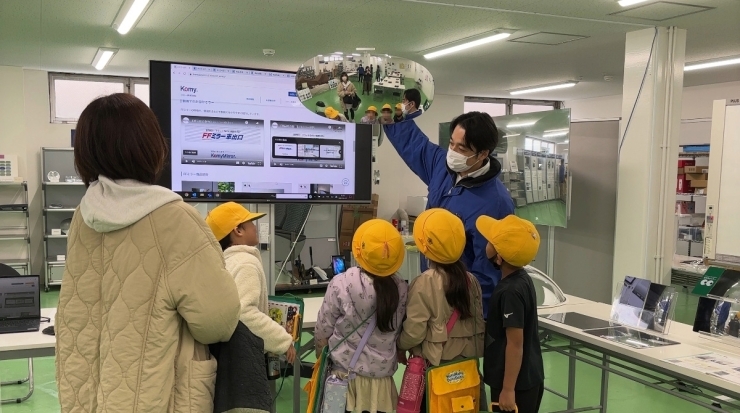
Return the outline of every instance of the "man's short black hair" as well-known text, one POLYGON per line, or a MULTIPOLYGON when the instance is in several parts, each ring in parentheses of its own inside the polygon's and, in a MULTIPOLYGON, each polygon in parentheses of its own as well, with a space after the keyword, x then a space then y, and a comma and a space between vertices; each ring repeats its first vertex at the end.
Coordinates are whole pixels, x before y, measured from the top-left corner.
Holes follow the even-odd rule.
POLYGON ((404 91, 404 95, 403 95, 406 100, 410 102, 414 102, 415 106, 416 109, 420 109, 421 105, 421 95, 418 89, 408 89, 404 91))
POLYGON ((450 125, 450 136, 458 125, 465 130, 465 145, 477 153, 488 150, 489 154, 493 152, 499 141, 499 137, 498 130, 493 120, 489 114, 481 112, 473 111, 461 115, 453 119, 450 125))

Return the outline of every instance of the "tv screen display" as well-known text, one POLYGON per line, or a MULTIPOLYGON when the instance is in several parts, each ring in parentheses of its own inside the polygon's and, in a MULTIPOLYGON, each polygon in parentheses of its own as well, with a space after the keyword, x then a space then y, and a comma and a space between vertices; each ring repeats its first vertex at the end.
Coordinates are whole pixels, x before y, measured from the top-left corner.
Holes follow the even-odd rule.
POLYGON ((170 156, 159 184, 169 188, 187 200, 200 202, 209 201, 345 203, 370 202, 371 196, 372 126, 337 122, 309 112, 302 106, 295 90, 295 73, 290 72, 168 62, 152 61, 150 65, 150 104, 170 145, 170 156))

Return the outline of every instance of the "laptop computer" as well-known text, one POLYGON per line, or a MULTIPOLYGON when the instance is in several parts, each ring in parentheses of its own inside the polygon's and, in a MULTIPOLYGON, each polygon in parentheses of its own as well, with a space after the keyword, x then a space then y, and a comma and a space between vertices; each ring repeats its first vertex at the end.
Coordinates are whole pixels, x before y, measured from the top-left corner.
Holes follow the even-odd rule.
POLYGON ((36 276, 0 276, 0 334, 38 331, 40 327, 41 310, 40 309, 40 278, 37 274, 36 276))

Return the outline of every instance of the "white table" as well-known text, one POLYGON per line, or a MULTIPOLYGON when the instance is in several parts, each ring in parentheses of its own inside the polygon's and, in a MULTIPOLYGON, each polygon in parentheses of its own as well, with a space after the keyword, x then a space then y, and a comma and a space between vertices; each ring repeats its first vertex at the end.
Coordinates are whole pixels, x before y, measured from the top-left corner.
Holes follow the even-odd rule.
POLYGON ((50 318, 50 322, 45 321, 41 323, 39 331, 24 333, 0 334, 0 360, 5 360, 28 359, 28 376, 24 379, 2 382, 2 386, 23 384, 27 382, 29 387, 29 392, 24 396, 20 398, 2 400, 2 404, 13 403, 21 403, 27 400, 32 396, 34 389, 33 366, 33 357, 47 357, 55 355, 55 336, 45 335, 40 331, 47 327, 53 324, 56 311, 55 307, 54 308, 41 309, 41 318, 50 318))
MULTIPOLYGON (((681 343, 676 345, 641 349, 625 346, 587 333, 579 329, 551 320, 540 318, 539 325, 541 329, 568 340, 570 344, 563 346, 543 344, 543 350, 559 353, 569 358, 568 379, 568 394, 564 395, 548 389, 551 392, 567 400, 567 409, 562 412, 607 411, 608 381, 610 374, 615 374, 662 392, 685 400, 713 411, 724 412, 728 411, 710 404, 717 402, 737 409, 737 404, 718 399, 694 390, 691 386, 696 386, 736 400, 740 400, 740 386, 727 381, 664 361, 666 359, 698 355, 710 352, 738 355, 738 350, 727 345, 713 342, 692 331, 692 327, 684 324, 672 322, 669 333, 663 337, 681 343), (575 388, 576 360, 598 368, 602 371, 600 406, 575 408, 575 388), (689 393, 709 399, 706 401, 688 396, 689 393), (629 365, 637 366, 650 372, 638 370, 629 365), (669 378, 657 377, 658 373, 669 378), (673 390, 679 387, 683 392, 673 390)), ((611 305, 593 302, 582 302, 539 310, 539 315, 557 313, 574 312, 606 320, 610 319, 611 305)))
POLYGON ((374 87, 377 88, 395 90, 402 91, 406 89, 404 84, 401 83, 399 78, 391 78, 387 77, 382 80, 374 83, 374 87))

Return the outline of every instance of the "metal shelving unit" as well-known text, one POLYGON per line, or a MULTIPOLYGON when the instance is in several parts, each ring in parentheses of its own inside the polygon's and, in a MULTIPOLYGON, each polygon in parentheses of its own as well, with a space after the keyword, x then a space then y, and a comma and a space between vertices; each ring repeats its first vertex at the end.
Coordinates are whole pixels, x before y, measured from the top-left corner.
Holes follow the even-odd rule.
POLYGON ((45 290, 48 291, 51 286, 61 285, 62 276, 66 262, 67 244, 67 235, 55 230, 61 230, 61 225, 64 220, 71 219, 86 189, 82 182, 65 182, 66 177, 76 177, 73 148, 41 148, 42 199, 43 215, 45 269, 45 290), (50 182, 47 175, 50 171, 57 171, 60 176, 60 182, 50 182))
POLYGON ((27 182, 7 181, 0 181, 0 229, 0 262, 13 268, 24 276, 31 273, 30 221, 28 207, 29 199, 27 182))

